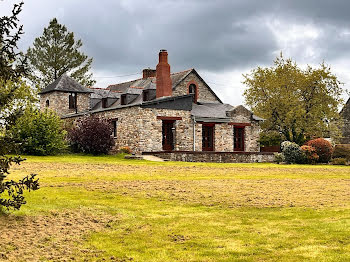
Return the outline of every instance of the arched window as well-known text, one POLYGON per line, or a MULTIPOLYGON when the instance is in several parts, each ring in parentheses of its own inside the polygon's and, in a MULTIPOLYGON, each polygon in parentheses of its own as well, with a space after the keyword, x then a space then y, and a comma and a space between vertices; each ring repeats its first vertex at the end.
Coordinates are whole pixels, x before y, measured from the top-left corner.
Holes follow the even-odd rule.
POLYGON ((49 107, 49 100, 46 100, 46 107, 49 107))
POLYGON ((190 84, 189 87, 188 93, 193 95, 193 102, 196 103, 197 103, 197 99, 198 95, 197 90, 197 86, 194 84, 190 84))

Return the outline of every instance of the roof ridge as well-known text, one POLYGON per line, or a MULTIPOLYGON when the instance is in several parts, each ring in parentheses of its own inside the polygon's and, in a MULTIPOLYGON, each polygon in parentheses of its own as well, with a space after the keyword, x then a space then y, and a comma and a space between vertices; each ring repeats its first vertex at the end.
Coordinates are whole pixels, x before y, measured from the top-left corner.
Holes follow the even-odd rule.
MULTIPOLYGON (((156 77, 148 77, 146 78, 140 78, 136 79, 123 82, 109 85, 108 85, 107 89, 108 88, 112 86, 116 86, 122 84, 128 83, 140 80, 149 79, 147 78, 152 78, 152 79, 156 77)), ((169 74, 172 75, 188 72, 191 71, 195 68, 191 68, 189 69, 173 73, 169 74)))

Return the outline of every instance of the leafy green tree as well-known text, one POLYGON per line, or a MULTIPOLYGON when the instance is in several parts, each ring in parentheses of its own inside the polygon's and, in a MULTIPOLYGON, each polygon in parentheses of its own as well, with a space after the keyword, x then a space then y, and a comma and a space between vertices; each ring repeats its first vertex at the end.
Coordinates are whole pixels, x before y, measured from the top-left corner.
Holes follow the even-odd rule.
POLYGON ((307 139, 314 137, 320 137, 330 132, 333 134, 339 134, 339 127, 331 123, 336 123, 339 118, 338 107, 343 101, 341 97, 343 90, 340 83, 335 75, 331 72, 330 68, 323 63, 317 68, 312 68, 310 65, 303 69, 290 59, 285 60, 281 54, 274 62, 274 66, 267 68, 258 67, 249 74, 244 75, 244 83, 247 87, 244 93, 246 103, 252 108, 253 112, 266 119, 262 125, 265 132, 275 131, 281 134, 282 139, 301 144, 307 139))
POLYGON ((10 157, 5 156, 17 147, 17 146, 5 130, 20 116, 21 110, 21 104, 26 98, 26 87, 21 79, 26 74, 26 61, 21 53, 17 51, 17 42, 23 32, 22 26, 18 26, 18 14, 22 11, 23 1, 19 4, 15 4, 11 15, 0 17, 0 207, 19 209, 22 205, 26 203, 23 196, 24 190, 37 190, 39 187, 38 179, 36 179, 34 174, 27 176, 19 181, 7 180, 11 163, 20 164, 24 159, 17 157, 10 157))
POLYGON ((63 129, 63 123, 59 116, 54 112, 50 110, 46 110, 43 112, 37 109, 30 108, 26 110, 25 114, 16 121, 16 124, 11 127, 8 132, 12 136, 14 140, 21 143, 20 153, 36 155, 54 155, 66 148, 65 137, 66 133, 63 129))
POLYGON ((66 73, 83 85, 86 86, 92 85, 96 82, 92 78, 92 73, 89 73, 93 59, 78 50, 82 47, 82 40, 75 40, 73 32, 68 32, 66 26, 59 24, 56 18, 55 18, 50 21, 48 28, 44 28, 43 35, 35 39, 32 47, 27 50, 27 56, 31 69, 31 73, 28 77, 37 88, 42 89, 55 80, 63 74, 66 73))

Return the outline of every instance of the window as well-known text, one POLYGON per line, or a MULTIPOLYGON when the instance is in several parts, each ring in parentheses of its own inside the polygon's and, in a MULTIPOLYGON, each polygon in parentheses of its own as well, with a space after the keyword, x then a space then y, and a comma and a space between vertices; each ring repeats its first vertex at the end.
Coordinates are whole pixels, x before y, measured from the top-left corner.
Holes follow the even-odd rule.
POLYGON ((198 95, 197 90, 197 86, 194 84, 190 84, 189 87, 189 91, 188 89, 189 94, 192 94, 193 96, 193 102, 196 103, 197 103, 197 99, 198 95))
POLYGON ((73 95, 73 93, 69 95, 69 109, 76 109, 77 107, 77 95, 75 92, 73 95))
POLYGON ((112 135, 115 139, 117 136, 117 120, 113 120, 111 121, 112 129, 112 135))
POLYGON ((149 101, 150 100, 149 95, 149 90, 144 90, 143 93, 143 101, 149 101))
POLYGON ((107 108, 107 98, 102 98, 102 108, 107 108))
POLYGON ((121 105, 126 105, 126 94, 122 94, 121 97, 121 105))
POLYGON ((46 107, 49 107, 50 103, 49 104, 49 100, 46 100, 46 107))

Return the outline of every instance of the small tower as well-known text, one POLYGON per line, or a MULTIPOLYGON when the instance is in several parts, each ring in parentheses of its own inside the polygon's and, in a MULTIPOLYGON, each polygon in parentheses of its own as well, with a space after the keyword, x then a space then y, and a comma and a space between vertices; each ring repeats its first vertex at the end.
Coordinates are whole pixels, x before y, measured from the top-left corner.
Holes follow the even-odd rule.
POLYGON ((66 74, 63 74, 57 79, 52 83, 50 84, 39 93, 40 97, 40 109, 43 110, 46 108, 48 108, 56 112, 61 116, 72 114, 85 112, 90 110, 90 94, 94 92, 90 89, 83 86, 73 79, 66 74))

